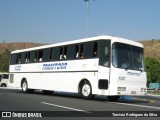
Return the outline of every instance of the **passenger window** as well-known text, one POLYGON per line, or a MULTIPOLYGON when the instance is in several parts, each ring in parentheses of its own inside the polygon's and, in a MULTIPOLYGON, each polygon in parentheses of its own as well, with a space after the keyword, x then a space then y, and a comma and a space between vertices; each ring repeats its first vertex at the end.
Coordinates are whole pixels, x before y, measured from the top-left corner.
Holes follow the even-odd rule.
POLYGON ((26 52, 23 52, 21 55, 21 63, 24 64, 26 59, 26 52))
POLYGON ((93 46, 94 46, 93 42, 87 42, 89 43, 85 43, 84 46, 84 58, 91 58, 93 55, 93 46))
POLYGON ((82 44, 81 43, 80 48, 79 58, 82 59, 84 58, 84 45, 82 44))
POLYGON ((11 55, 11 59, 10 63, 12 64, 16 64, 17 56, 19 54, 13 54, 11 55))
POLYGON ((77 52, 78 54, 78 50, 77 45, 70 45, 69 47, 68 45, 67 58, 68 59, 75 59, 76 57, 77 52), (76 48, 77 48, 77 49, 76 50, 76 48))
POLYGON ((19 53, 16 59, 16 63, 19 64, 21 63, 21 53, 19 53))
POLYGON ((94 42, 93 51, 93 55, 91 56, 96 57, 97 57, 98 53, 98 46, 97 42, 94 42))
POLYGON ((27 56, 25 62, 28 63, 30 62, 30 52, 27 52, 27 56))
POLYGON ((64 60, 67 59, 67 46, 63 47, 60 47, 60 52, 59 56, 60 60, 64 60))
POLYGON ((50 47, 49 49, 44 49, 43 52, 44 53, 43 56, 43 61, 49 61, 50 60, 50 56, 51 52, 50 54, 51 50, 50 47))
POLYGON ((55 47, 57 48, 53 48, 51 54, 52 52, 51 59, 51 60, 56 61, 60 59, 60 47, 55 47))
POLYGON ((62 49, 64 50, 63 53, 63 60, 66 60, 67 58, 67 46, 66 46, 62 49))
POLYGON ((59 59, 62 60, 63 58, 63 47, 60 47, 59 59))
POLYGON ((42 57, 43 59, 43 50, 38 50, 40 51, 36 51, 38 52, 38 57, 37 55, 38 59, 38 62, 42 62, 43 61, 42 57))
POLYGON ((36 52, 38 51, 31 51, 30 54, 30 62, 33 63, 33 62, 37 62, 37 56, 36 52))

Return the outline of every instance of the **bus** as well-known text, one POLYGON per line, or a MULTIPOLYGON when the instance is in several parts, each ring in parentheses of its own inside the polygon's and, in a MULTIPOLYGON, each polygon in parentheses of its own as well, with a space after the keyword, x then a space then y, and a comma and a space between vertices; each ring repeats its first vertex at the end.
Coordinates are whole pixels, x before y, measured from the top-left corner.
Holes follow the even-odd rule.
POLYGON ((139 95, 137 96, 145 95, 147 90, 146 87, 146 81, 147 83, 144 61, 143 44, 133 41, 117 37, 107 36, 97 36, 94 37, 77 40, 60 43, 45 45, 37 47, 20 50, 16 50, 11 52, 10 66, 9 70, 10 74, 10 84, 16 87, 21 87, 23 92, 32 92, 35 90, 41 90, 45 93, 49 93, 54 91, 72 93, 76 93, 80 94, 82 98, 87 99, 93 99, 94 95, 98 95, 107 96, 109 100, 118 100, 122 96, 129 95, 134 96, 139 95))

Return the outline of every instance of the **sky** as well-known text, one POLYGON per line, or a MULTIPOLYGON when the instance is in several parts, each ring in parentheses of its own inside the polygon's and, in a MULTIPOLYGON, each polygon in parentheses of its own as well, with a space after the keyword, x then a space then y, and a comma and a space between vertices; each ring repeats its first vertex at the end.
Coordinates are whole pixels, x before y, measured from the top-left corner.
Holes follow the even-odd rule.
POLYGON ((89 17, 87 14, 87 3, 83 0, 0 0, 0 43, 4 42, 25 42, 48 43, 56 43, 73 40, 89 37, 93 37, 103 35, 115 36, 130 39, 135 41, 142 40, 160 39, 160 0, 89 0, 89 17), (87 35, 87 15, 89 19, 88 25, 89 27, 87 35))

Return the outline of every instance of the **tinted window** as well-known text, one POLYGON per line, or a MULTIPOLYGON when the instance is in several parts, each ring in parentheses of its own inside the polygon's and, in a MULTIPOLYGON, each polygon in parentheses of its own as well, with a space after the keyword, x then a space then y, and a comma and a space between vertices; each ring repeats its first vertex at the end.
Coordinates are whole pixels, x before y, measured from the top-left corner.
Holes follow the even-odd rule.
POLYGON ((92 57, 93 55, 93 57, 97 57, 98 53, 98 46, 97 42, 94 42, 93 51, 92 57))
POLYGON ((63 48, 63 60, 67 59, 67 46, 66 46, 64 47, 63 48))
POLYGON ((11 54, 11 62, 10 60, 11 64, 16 64, 17 56, 17 54, 11 54))
POLYGON ((43 61, 49 61, 50 59, 50 49, 44 49, 43 52, 43 61))
POLYGON ((16 63, 19 64, 21 63, 21 53, 16 54, 18 55, 16 59, 16 63))
POLYGON ((84 46, 84 58, 91 58, 93 54, 93 49, 94 43, 92 42, 87 42, 89 43, 85 43, 84 46))
POLYGON ((100 44, 99 50, 100 48, 100 59, 99 64, 106 67, 110 67, 110 43, 111 45, 110 41, 106 42, 102 42, 98 43, 100 44))
POLYGON ((38 61, 37 60, 37 56, 36 52, 38 51, 31 51, 30 54, 30 63, 38 61))
POLYGON ((26 61, 24 62, 29 63, 30 61, 30 52, 27 52, 27 53, 26 61))
POLYGON ((52 54, 51 58, 54 62, 55 61, 59 60, 60 56, 60 48, 58 47, 52 49, 52 54))
POLYGON ((37 61, 38 62, 42 62, 43 60, 43 50, 38 50, 37 53, 38 53, 37 58, 38 56, 37 61))
POLYGON ((67 58, 68 59, 75 59, 76 57, 76 55, 78 52, 77 48, 78 49, 77 47, 79 46, 75 45, 70 45, 69 47, 68 45, 67 58))
POLYGON ((26 52, 23 52, 21 55, 21 62, 23 65, 26 61, 27 56, 26 52))
POLYGON ((79 58, 83 59, 84 57, 84 45, 82 43, 79 48, 80 49, 79 52, 78 58, 79 58))

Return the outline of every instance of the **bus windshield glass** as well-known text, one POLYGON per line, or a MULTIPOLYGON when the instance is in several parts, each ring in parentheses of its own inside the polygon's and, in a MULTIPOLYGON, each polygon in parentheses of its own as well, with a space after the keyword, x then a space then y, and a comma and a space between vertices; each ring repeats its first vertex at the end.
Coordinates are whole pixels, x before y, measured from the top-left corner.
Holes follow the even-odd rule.
POLYGON ((144 71, 144 61, 143 52, 143 48, 138 47, 125 44, 116 42, 117 43, 114 43, 112 48, 113 50, 112 59, 113 57, 112 61, 113 65, 114 66, 118 68, 126 69, 137 70, 144 71))

